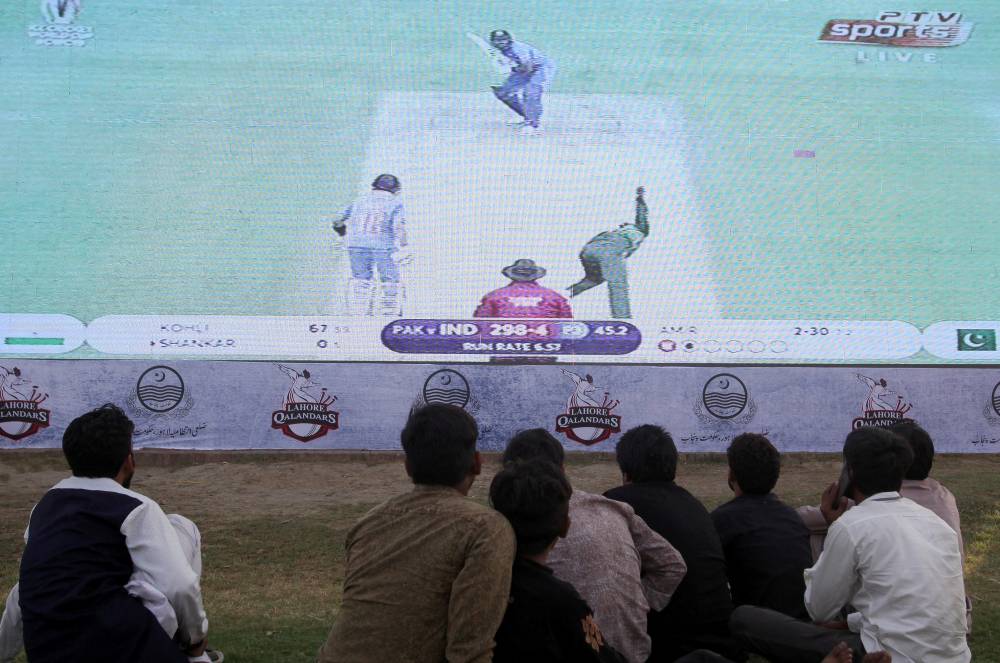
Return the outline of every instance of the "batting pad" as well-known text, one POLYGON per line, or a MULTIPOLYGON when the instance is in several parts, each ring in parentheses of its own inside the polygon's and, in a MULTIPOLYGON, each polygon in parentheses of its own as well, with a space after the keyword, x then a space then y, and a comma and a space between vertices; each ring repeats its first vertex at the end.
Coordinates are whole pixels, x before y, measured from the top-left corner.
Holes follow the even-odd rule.
MULTIPOLYGON (((636 186, 646 186, 651 234, 627 263, 634 320, 661 323, 674 316, 713 318, 718 314, 712 267, 704 238, 698 200, 686 164, 686 139, 682 115, 671 100, 655 96, 545 94, 541 136, 523 136, 506 124, 517 118, 487 91, 481 93, 397 92, 380 97, 359 191, 368 188, 373 176, 386 171, 401 178, 413 264, 406 269, 408 317, 470 317, 483 294, 509 282, 499 272, 519 258, 531 258, 549 272, 539 283, 561 292, 584 275, 577 256, 589 238, 634 220, 636 186)), ((571 300, 576 318, 602 319, 610 316, 606 285, 571 300)))

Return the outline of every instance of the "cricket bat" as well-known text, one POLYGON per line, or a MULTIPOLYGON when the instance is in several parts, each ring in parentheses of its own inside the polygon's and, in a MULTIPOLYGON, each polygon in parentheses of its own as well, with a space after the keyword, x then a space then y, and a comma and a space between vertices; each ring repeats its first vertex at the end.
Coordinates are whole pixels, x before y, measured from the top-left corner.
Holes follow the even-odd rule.
POLYGON ((506 76, 510 73, 515 64, 505 56, 497 49, 479 35, 472 32, 466 32, 466 36, 475 43, 488 58, 496 73, 506 76))

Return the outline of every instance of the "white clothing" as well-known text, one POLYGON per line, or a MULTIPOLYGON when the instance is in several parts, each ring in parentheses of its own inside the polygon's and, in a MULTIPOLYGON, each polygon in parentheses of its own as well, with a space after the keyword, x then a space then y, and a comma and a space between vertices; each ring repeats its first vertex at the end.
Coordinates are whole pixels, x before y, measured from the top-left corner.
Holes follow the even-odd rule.
MULTIPOLYGON (((200 553, 200 534, 193 522, 181 516, 165 514, 157 503, 145 496, 125 488, 111 478, 87 478, 73 476, 60 482, 51 489, 91 490, 117 493, 129 496, 141 503, 125 518, 120 527, 133 564, 133 573, 125 587, 128 592, 142 601, 169 635, 178 634, 183 643, 197 643, 205 640, 208 626, 200 589, 201 560, 200 553)), ((17 600, 18 588, 16 584, 9 595, 0 627, 0 663, 14 658, 23 645, 20 608, 17 600)), ((25 532, 25 542, 30 538, 30 527, 25 532)))
POLYGON ((966 641, 965 599, 962 563, 956 532, 938 516, 894 491, 873 495, 845 513, 830 526, 822 553, 814 567, 805 570, 805 606, 816 622, 834 621, 844 606, 850 604, 857 612, 848 619, 851 630, 858 632, 867 652, 883 650, 891 654, 893 663, 967 663, 972 657, 966 641))

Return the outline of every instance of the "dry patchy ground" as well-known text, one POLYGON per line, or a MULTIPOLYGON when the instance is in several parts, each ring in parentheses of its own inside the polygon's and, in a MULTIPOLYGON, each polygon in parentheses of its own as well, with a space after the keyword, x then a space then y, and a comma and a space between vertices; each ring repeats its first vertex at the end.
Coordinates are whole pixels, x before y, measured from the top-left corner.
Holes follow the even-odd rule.
MULTIPOLYGON (((336 616, 343 573, 343 539, 349 526, 376 503, 409 488, 400 457, 389 454, 287 453, 197 454, 145 450, 138 455, 139 470, 133 488, 158 500, 168 512, 183 513, 198 522, 203 534, 205 569, 203 583, 211 624, 211 640, 234 662, 311 661, 336 616)), ((975 605, 975 631, 971 642, 976 660, 1000 662, 1000 456, 954 456, 938 458, 933 474, 958 495, 968 553, 967 580, 975 605)), ((32 506, 47 488, 67 475, 59 452, 0 453, 0 592, 16 581, 23 532, 32 506)), ((837 477, 840 461, 833 456, 787 455, 777 491, 789 504, 816 503, 823 486, 837 477)), ((677 480, 712 508, 729 497, 724 459, 721 455, 685 456, 677 480)), ((598 493, 620 483, 616 464, 606 456, 575 455, 567 465, 574 487, 598 493)), ((483 502, 498 460, 491 456, 485 473, 474 486, 472 497, 483 502)))

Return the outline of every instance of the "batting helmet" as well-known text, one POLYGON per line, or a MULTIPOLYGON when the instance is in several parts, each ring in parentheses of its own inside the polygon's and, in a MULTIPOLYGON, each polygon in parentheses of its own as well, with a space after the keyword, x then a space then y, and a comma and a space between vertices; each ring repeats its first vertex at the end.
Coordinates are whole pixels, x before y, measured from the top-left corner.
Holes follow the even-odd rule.
POLYGON ((401 187, 400 181, 393 174, 379 174, 372 183, 372 188, 375 189, 395 193, 399 191, 401 187))
POLYGON ((512 38, 509 32, 505 30, 499 29, 491 32, 490 39, 491 44, 499 48, 505 48, 512 42, 512 38))

